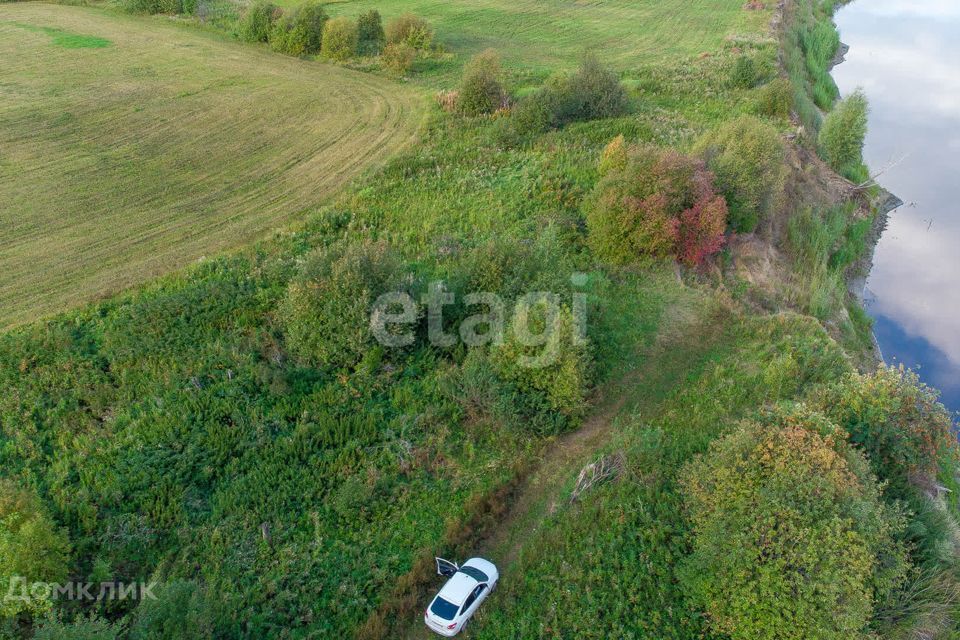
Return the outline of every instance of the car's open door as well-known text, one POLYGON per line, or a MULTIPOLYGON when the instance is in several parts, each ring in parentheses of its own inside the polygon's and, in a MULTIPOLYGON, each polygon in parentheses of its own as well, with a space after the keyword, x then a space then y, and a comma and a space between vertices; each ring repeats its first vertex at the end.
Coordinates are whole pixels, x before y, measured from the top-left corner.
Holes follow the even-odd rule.
POLYGON ((442 558, 436 557, 435 559, 437 567, 437 571, 438 575, 449 577, 454 575, 459 569, 458 565, 442 558))

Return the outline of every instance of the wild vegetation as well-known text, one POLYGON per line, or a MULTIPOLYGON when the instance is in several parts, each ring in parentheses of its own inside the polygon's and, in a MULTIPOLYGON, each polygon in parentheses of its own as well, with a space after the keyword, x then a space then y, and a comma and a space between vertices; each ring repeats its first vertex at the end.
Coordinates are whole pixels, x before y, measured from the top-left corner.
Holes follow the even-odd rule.
MULTIPOLYGON (((27 566, 0 565, 0 578, 15 573, 47 581, 156 582, 157 599, 37 602, 2 617, 3 634, 52 638, 417 637, 425 596, 434 588, 432 556, 490 555, 504 580, 466 633, 477 638, 905 637, 921 624, 949 634, 955 571, 950 512, 928 496, 932 485, 953 477, 952 424, 932 391, 897 369, 860 373, 823 325, 851 304, 841 277, 863 251, 864 226, 849 204, 790 201, 788 79, 779 79, 771 9, 757 3, 615 2, 587 7, 556 3, 438 3, 388 1, 251 7, 234 26, 245 40, 339 63, 299 60, 144 18, 60 7, 18 7, 21 17, 107 35, 128 55, 137 36, 158 32, 213 55, 270 62, 292 85, 252 80, 247 68, 215 67, 249 97, 252 85, 271 95, 253 122, 293 109, 302 116, 252 129, 258 148, 344 159, 320 143, 335 124, 323 99, 339 93, 386 119, 382 131, 408 131, 410 113, 438 88, 455 92, 431 111, 415 145, 401 149, 400 134, 365 141, 390 157, 324 205, 310 197, 327 165, 254 175, 258 211, 299 215, 300 223, 238 252, 220 254, 114 297, 0 335, 0 510, 0 545, 12 540, 27 566), (758 229, 794 260, 790 277, 825 283, 767 314, 731 271, 730 237, 758 229), (407 294, 414 309, 391 345, 373 335, 380 293, 407 294), (593 486, 575 486, 581 468, 604 459, 618 472, 593 486), (494 305, 466 299, 482 291, 505 302, 502 324, 494 305), (524 331, 546 338, 535 346, 522 339, 524 331)), ((804 96, 827 50, 812 44, 825 8, 818 5, 806 25, 804 96)), ((182 91, 201 113, 220 86, 181 74, 182 91)), ((209 154, 235 152, 221 137, 202 137, 196 146, 209 154)), ((358 169, 374 150, 343 144, 358 169)), ((155 49, 138 54, 163 72, 155 49)))

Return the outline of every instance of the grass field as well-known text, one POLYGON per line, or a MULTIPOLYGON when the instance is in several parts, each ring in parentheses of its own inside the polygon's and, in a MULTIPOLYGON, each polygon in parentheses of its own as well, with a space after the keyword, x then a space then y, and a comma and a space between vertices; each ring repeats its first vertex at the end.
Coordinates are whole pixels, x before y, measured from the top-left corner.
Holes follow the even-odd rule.
POLYGON ((0 327, 29 321, 110 293, 288 225, 300 213, 321 204, 364 169, 383 160, 412 139, 421 115, 421 98, 416 91, 389 80, 313 62, 304 62, 158 19, 129 17, 92 9, 30 3, 0 5, 0 246, 0 327))
MULTIPOLYGON (((371 8, 379 10, 386 20, 407 12, 423 16, 434 26, 439 41, 461 58, 490 47, 498 49, 508 67, 520 67, 538 74, 575 66, 586 49, 593 50, 608 64, 625 71, 636 67, 638 63, 656 63, 666 59, 716 51, 728 36, 739 33, 756 34, 770 13, 742 11, 742 2, 723 0, 702 0, 680 3, 655 0, 335 0, 327 5, 330 14, 354 16, 371 8)), ((281 0, 278 4, 287 6, 296 4, 298 0, 281 0)))

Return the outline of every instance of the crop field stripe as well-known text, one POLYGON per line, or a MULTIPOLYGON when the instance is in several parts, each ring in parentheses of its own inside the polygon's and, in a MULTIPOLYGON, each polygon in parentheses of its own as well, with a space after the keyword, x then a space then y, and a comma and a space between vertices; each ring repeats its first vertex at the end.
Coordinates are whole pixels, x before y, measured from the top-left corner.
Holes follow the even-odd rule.
POLYGON ((223 37, 172 24, 165 18, 140 18, 91 9, 29 3, 0 6, 0 146, 0 327, 18 324, 120 290, 218 251, 242 245, 326 202, 346 183, 414 140, 426 100, 419 91, 385 78, 274 54, 262 47, 229 42, 223 37), (51 32, 76 41, 109 41, 107 46, 71 48, 54 44, 51 32))

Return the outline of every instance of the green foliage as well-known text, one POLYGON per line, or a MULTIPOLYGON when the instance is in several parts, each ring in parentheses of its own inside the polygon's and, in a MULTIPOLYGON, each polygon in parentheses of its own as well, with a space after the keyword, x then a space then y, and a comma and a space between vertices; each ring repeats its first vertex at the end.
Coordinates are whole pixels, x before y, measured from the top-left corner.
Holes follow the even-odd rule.
POLYGON ((211 640, 221 634, 228 633, 232 626, 226 616, 219 616, 220 610, 224 608, 208 590, 200 587, 194 581, 178 580, 163 581, 154 591, 155 599, 144 599, 131 616, 129 640, 211 640))
POLYGON ((557 434, 576 426, 584 415, 592 371, 592 362, 588 345, 585 341, 578 341, 573 316, 565 306, 553 317, 546 314, 542 305, 535 303, 518 309, 503 346, 471 349, 453 381, 453 394, 471 414, 490 418, 501 424, 521 426, 538 435, 557 434), (529 332, 543 341, 520 337, 519 331, 529 332))
POLYGON ((633 264, 643 259, 673 257, 692 265, 698 264, 707 256, 718 251, 723 241, 727 212, 723 198, 713 193, 712 176, 700 161, 671 150, 663 150, 650 146, 634 146, 621 153, 619 149, 623 141, 614 140, 605 152, 604 175, 597 185, 587 217, 590 245, 600 258, 616 264, 633 264))
POLYGON ((33 640, 117 640, 122 637, 123 628, 120 622, 112 624, 91 614, 88 618, 79 618, 70 624, 55 616, 49 616, 37 625, 33 640))
POLYGON ((321 52, 324 57, 342 61, 353 57, 357 52, 359 39, 357 23, 345 17, 339 17, 327 21, 324 26, 322 39, 321 52))
MULTIPOLYGON (((822 211, 804 208, 791 217, 788 224, 788 243, 794 263, 794 272, 799 280, 799 297, 793 300, 802 310, 823 320, 833 317, 843 307, 847 296, 846 287, 843 281, 844 269, 848 264, 833 257, 843 241, 846 231, 852 220, 853 206, 838 206, 822 211)), ((860 245, 861 252, 866 245, 860 245)), ((850 249, 844 244, 845 251, 850 249)))
POLYGON ((244 14, 239 27, 239 34, 242 39, 249 42, 268 42, 273 27, 282 14, 282 10, 271 2, 264 0, 259 0, 248 8, 244 14))
POLYGON ((756 86, 760 80, 760 73, 752 56, 746 55, 740 55, 730 71, 730 82, 733 87, 750 89, 756 86))
POLYGON ((172 14, 179 13, 181 9, 181 4, 180 0, 122 0, 122 5, 123 9, 131 13, 150 14, 172 14))
POLYGON ((626 92, 616 73, 602 65, 594 55, 590 54, 585 56, 577 70, 572 74, 553 75, 543 88, 521 99, 513 110, 509 125, 512 130, 507 134, 516 138, 544 132, 550 128, 558 128, 573 122, 615 117, 625 114, 629 106, 626 92))
POLYGON ((375 8, 363 13, 357 18, 358 40, 358 50, 361 55, 379 55, 383 49, 386 41, 386 36, 383 27, 380 13, 375 8))
POLYGON ((391 71, 399 75, 404 75, 411 70, 417 55, 416 49, 405 42, 394 44, 388 44, 384 49, 381 58, 385 67, 391 71))
POLYGON ((540 96, 551 114, 552 125, 558 127, 571 122, 613 117, 621 115, 626 112, 628 105, 626 93, 615 72, 603 66, 595 55, 586 55, 577 70, 571 75, 554 76, 550 80, 540 96))
POLYGON ((367 241, 358 241, 318 250, 307 257, 297 277, 292 280, 279 312, 284 327, 288 347, 304 364, 320 367, 352 367, 375 345, 370 329, 370 313, 373 302, 384 293, 403 290, 410 283, 402 277, 402 263, 386 244, 367 241))
POLYGON ((705 608, 716 631, 736 640, 831 638, 865 638, 875 599, 882 599, 902 582, 907 569, 906 553, 896 540, 904 525, 902 517, 882 504, 879 490, 863 455, 846 444, 844 432, 819 415, 801 408, 776 412, 763 423, 750 423, 715 442, 707 454, 685 466, 682 481, 694 530, 693 552, 682 571, 682 579, 705 608))
POLYGON ((776 118, 789 118, 794 98, 790 81, 784 78, 777 78, 757 89, 754 112, 759 115, 776 118))
POLYGON ((321 52, 323 30, 328 17, 326 12, 322 5, 314 0, 308 0, 292 10, 283 14, 276 22, 270 34, 269 41, 272 48, 276 51, 294 56, 312 55, 321 52))
POLYGON ((70 548, 66 533, 57 527, 46 512, 35 493, 19 486, 9 479, 0 479, 0 581, 4 586, 6 595, 9 587, 17 587, 12 590, 14 597, 5 597, 0 603, 0 620, 13 618, 22 613, 37 614, 47 611, 51 606, 50 592, 42 590, 33 591, 30 586, 35 582, 60 583, 67 577, 70 548))
POLYGON ((830 111, 839 93, 835 83, 829 71, 840 44, 839 35, 831 19, 835 3, 829 2, 791 3, 784 8, 785 24, 783 43, 783 62, 793 89, 794 106, 803 125, 814 135, 819 129, 822 121, 821 110, 830 111))
MULTIPOLYGON (((618 479, 593 488, 570 505, 570 484, 589 457, 575 457, 558 477, 555 494, 545 491, 544 516, 535 529, 525 520, 516 526, 515 539, 523 545, 513 570, 502 574, 496 606, 487 610, 470 633, 480 640, 538 637, 549 626, 552 637, 598 640, 613 638, 645 638, 695 640, 711 637, 698 602, 692 600, 687 584, 678 579, 677 566, 690 552, 691 531, 684 507, 684 492, 676 481, 680 467, 743 416, 752 414, 760 404, 791 397, 848 369, 842 353, 813 319, 783 315, 742 321, 726 314, 707 312, 702 323, 685 332, 691 337, 668 347, 642 370, 643 383, 624 386, 621 397, 628 408, 611 427, 609 441, 595 454, 622 455, 623 469, 618 479)), ((649 304, 649 291, 633 293, 621 308, 635 310, 635 303, 649 304)), ((674 327, 677 319, 669 312, 663 321, 674 327)), ((624 323, 634 328, 639 318, 634 317, 624 323)), ((649 281, 649 271, 637 277, 649 281)))
POLYGON ((693 150, 706 160, 707 165, 715 175, 717 188, 725 196, 729 209, 731 227, 737 232, 752 232, 781 205, 786 177, 785 156, 785 146, 776 128, 752 116, 743 116, 736 119, 728 121, 716 129, 707 133, 697 141, 693 150))
POLYGON ((424 50, 429 48, 433 41, 434 33, 432 28, 426 20, 411 13, 407 13, 388 21, 385 32, 386 42, 391 45, 405 44, 417 50, 424 50))
POLYGON ((819 136, 819 146, 822 156, 836 171, 849 177, 858 168, 862 161, 862 151, 867 130, 868 112, 868 102, 863 92, 858 90, 838 103, 834 109, 827 116, 823 123, 819 136))
POLYGON ((866 453, 877 476, 902 493, 911 480, 923 481, 934 477, 941 461, 956 458, 956 443, 951 415, 939 402, 937 392, 923 384, 915 373, 902 367, 881 366, 872 374, 852 374, 827 386, 818 393, 813 401, 820 410, 849 433, 851 442, 866 453))
POLYGON ((505 97, 505 92, 502 86, 501 81, 503 75, 498 54, 491 48, 473 57, 466 66, 458 91, 456 106, 459 111, 466 115, 473 116, 492 113, 503 105, 505 97))

